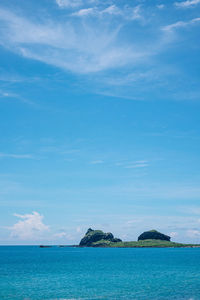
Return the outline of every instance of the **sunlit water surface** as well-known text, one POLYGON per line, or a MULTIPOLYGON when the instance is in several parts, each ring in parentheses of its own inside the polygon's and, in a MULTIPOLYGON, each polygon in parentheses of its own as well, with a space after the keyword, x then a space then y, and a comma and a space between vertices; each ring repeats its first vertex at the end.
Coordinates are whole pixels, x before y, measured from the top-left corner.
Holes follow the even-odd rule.
POLYGON ((169 299, 187 299, 193 300, 200 299, 200 248, 173 248, 147 248, 143 249, 133 248, 129 248, 125 249, 121 248, 72 248, 68 247, 64 248, 55 247, 49 248, 41 248, 34 246, 18 246, 14 247, 2 246, 0 249, 0 299, 95 299, 140 299, 144 300, 169 299))

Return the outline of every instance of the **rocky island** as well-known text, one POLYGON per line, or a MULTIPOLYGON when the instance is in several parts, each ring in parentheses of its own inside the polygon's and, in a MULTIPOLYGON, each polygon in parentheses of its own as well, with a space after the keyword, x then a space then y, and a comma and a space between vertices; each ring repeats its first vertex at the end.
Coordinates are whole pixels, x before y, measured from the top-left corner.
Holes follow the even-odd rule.
POLYGON ((118 238, 115 238, 112 233, 105 233, 101 230, 94 230, 90 228, 89 228, 86 233, 84 237, 80 240, 79 247, 98 247, 121 248, 133 248, 156 247, 164 248, 171 247, 169 248, 185 247, 200 247, 200 245, 198 244, 188 244, 178 243, 172 242, 170 241, 171 237, 155 230, 151 230, 143 232, 138 238, 138 241, 129 241, 125 242, 118 238))
POLYGON ((159 232, 155 230, 152 230, 144 232, 138 237, 138 241, 143 240, 147 240, 151 239, 155 240, 170 241, 171 237, 159 232))
POLYGON ((86 247, 104 247, 112 243, 122 242, 122 240, 117 238, 114 238, 113 234, 109 232, 110 233, 105 233, 101 230, 94 230, 90 228, 89 228, 86 233, 84 237, 81 240, 79 246, 86 247))

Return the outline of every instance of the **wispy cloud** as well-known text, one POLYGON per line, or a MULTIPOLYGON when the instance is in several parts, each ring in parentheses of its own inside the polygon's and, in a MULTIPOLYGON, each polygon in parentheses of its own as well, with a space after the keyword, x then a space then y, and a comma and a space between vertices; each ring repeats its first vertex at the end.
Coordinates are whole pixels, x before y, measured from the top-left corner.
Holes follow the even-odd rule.
POLYGON ((158 9, 164 9, 165 7, 165 5, 164 4, 160 4, 156 6, 158 9))
POLYGON ((62 239, 63 238, 67 238, 67 233, 63 231, 61 232, 59 232, 54 234, 54 238, 57 238, 62 239))
POLYGON ((45 225, 43 222, 43 216, 41 215, 37 212, 32 212, 32 214, 26 214, 22 215, 18 214, 14 214, 14 216, 15 216, 20 219, 20 220, 11 227, 6 228, 11 231, 11 237, 13 237, 22 240, 37 240, 41 237, 43 233, 49 230, 49 226, 45 225))
POLYGON ((135 7, 134 7, 131 15, 131 19, 134 20, 138 20, 143 19, 143 17, 141 13, 141 6, 139 5, 135 7))
POLYGON ((200 230, 195 229, 191 229, 186 231, 186 235, 191 238, 200 238, 200 230))
POLYGON ((125 15, 122 10, 115 5, 111 5, 103 9, 96 7, 94 7, 84 8, 74 12, 70 15, 75 16, 81 17, 86 16, 91 16, 102 17, 102 16, 107 14, 109 15, 113 15, 117 16, 118 15, 125 16, 125 15))
MULTIPOLYGON (((2 46, 26 58, 37 60, 72 72, 86 74, 86 73, 97 72, 114 68, 119 68, 136 64, 143 59, 152 54, 151 46, 143 48, 133 42, 121 43, 119 36, 120 32, 123 27, 123 22, 111 23, 102 18, 97 21, 94 20, 95 24, 88 22, 79 24, 79 21, 75 22, 69 18, 65 21, 51 20, 45 20, 41 22, 31 20, 7 10, 0 9, 0 20, 3 25, 0 30, 1 46, 2 46)), ((117 13, 117 7, 111 6, 103 10, 103 14, 109 18, 111 14, 117 13)), ((73 13, 75 14, 84 16, 92 13, 96 10, 93 8, 86 8, 73 13)), ((132 8, 132 12, 129 19, 136 19, 140 18, 139 11, 140 7, 132 8)))
POLYGON ((174 5, 180 8, 188 8, 193 7, 200 3, 200 0, 186 0, 188 1, 177 2, 173 3, 176 4, 174 5))
POLYGON ((7 98, 8 97, 12 97, 16 95, 8 92, 2 91, 0 91, 0 97, 2 98, 3 97, 7 98))
MULTIPOLYGON (((160 59, 163 51, 167 51, 176 39, 175 30, 199 23, 199 17, 188 21, 183 20, 176 22, 176 17, 174 23, 163 26, 164 20, 158 23, 156 17, 160 12, 154 5, 154 14, 144 5, 117 5, 107 1, 103 3, 87 0, 87 4, 77 1, 68 1, 60 0, 56 2, 60 8, 66 8, 65 17, 61 14, 61 18, 45 18, 34 16, 29 17, 22 12, 17 14, 13 11, 0 8, 0 45, 6 49, 25 58, 42 62, 68 72, 72 72, 76 74, 87 75, 86 82, 92 91, 98 94, 134 100, 142 100, 149 97, 150 91, 154 93, 156 98, 165 98, 166 93, 160 91, 169 89, 171 98, 175 99, 199 98, 199 90, 193 92, 180 94, 181 89, 177 93, 177 88, 171 79, 176 71, 166 70, 165 62, 160 59), (159 56, 159 65, 155 60, 159 56), (124 90, 124 86, 129 87, 124 90)), ((22 102, 27 99, 17 98, 22 102)), ((5 93, 4 98, 10 98, 5 93)))
POLYGON ((126 169, 143 168, 150 166, 146 163, 136 163, 136 164, 125 166, 126 169))
POLYGON ((115 163, 116 166, 120 166, 126 169, 144 168, 149 166, 149 164, 147 160, 137 160, 139 161, 129 162, 119 162, 115 163))
POLYGON ((100 7, 94 6, 96 7, 92 7, 81 9, 72 13, 71 15, 74 16, 82 17, 87 16, 95 16, 99 18, 106 17, 106 15, 109 16, 113 17, 115 16, 120 17, 125 20, 128 21, 139 20, 143 19, 142 13, 141 10, 141 5, 138 5, 134 7, 125 6, 120 8, 117 6, 113 4, 109 6, 108 6, 103 9, 100 7))
POLYGON ((96 12, 94 8, 85 8, 87 9, 82 9, 76 12, 72 13, 72 16, 76 16, 81 17, 83 16, 94 15, 96 12))
POLYGON ((96 160, 92 161, 89 163, 94 165, 97 164, 101 164, 105 162, 102 160, 96 160))
POLYGON ((178 237, 178 232, 172 231, 174 232, 170 232, 169 236, 172 238, 176 237, 177 235, 178 237))
POLYGON ((0 90, 0 98, 7 99, 15 99, 23 103, 30 104, 28 105, 36 106, 36 104, 30 100, 19 95, 15 93, 13 93, 9 91, 4 91, 0 90))
POLYGON ((57 5, 61 8, 68 8, 80 6, 82 5, 82 1, 80 0, 56 0, 57 5))
POLYGON ((7 158, 22 159, 32 159, 34 158, 32 154, 16 154, 4 153, 0 153, 0 158, 7 158))
POLYGON ((111 5, 109 6, 103 10, 102 9, 101 14, 105 14, 116 15, 121 15, 122 13, 122 11, 115 5, 111 5))
POLYGON ((63 241, 65 244, 70 241, 70 242, 73 241, 75 242, 76 240, 76 243, 80 241, 81 235, 83 232, 83 228, 79 226, 75 227, 71 227, 60 229, 59 231, 52 235, 52 240, 61 241, 63 241))
POLYGON ((179 21, 169 25, 164 26, 163 29, 166 32, 172 32, 174 29, 186 27, 192 25, 194 25, 200 23, 200 17, 196 18, 195 18, 188 21, 179 21))

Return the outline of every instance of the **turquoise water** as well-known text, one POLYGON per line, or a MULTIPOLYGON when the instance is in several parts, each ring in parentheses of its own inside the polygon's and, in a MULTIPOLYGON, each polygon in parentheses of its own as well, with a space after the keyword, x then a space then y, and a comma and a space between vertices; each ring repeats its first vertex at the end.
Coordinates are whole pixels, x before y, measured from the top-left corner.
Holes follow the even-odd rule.
POLYGON ((176 249, 165 248, 157 249, 142 249, 134 248, 124 249, 120 248, 116 249, 106 248, 60 248, 56 247, 48 248, 41 248, 33 246, 21 247, 22 246, 12 247, 0 247, 0 299, 108 299, 149 299, 186 299, 191 300, 200 299, 200 248, 192 249, 188 248, 176 249))

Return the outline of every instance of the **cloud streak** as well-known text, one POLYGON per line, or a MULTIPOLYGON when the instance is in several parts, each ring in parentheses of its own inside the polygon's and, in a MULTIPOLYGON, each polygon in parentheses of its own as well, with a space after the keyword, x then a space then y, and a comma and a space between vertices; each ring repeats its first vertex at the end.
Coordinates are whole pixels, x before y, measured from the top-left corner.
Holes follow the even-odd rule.
MULTIPOLYGON (((46 18, 35 16, 29 17, 22 12, 17 14, 13 11, 0 8, 0 45, 6 49, 24 58, 38 61, 76 75, 84 75, 87 81, 83 87, 98 94, 135 100, 142 100, 147 98, 152 91, 156 99, 165 98, 166 93, 160 92, 161 89, 170 91, 172 99, 186 99, 199 97, 199 91, 197 87, 195 92, 187 91, 181 94, 181 89, 177 92, 178 88, 172 79, 176 71, 169 68, 166 64, 164 55, 178 38, 177 30, 199 24, 199 17, 188 20, 177 21, 177 17, 172 19, 174 23, 165 25, 165 18, 158 24, 157 20, 160 10, 155 5, 154 13, 142 4, 135 6, 115 4, 111 2, 86 1, 88 2, 57 0, 57 10, 66 9, 60 13, 60 18, 50 17, 46 18), (155 60, 159 58, 159 63, 155 60)), ((26 99, 17 98, 25 103, 26 99)), ((183 38, 188 39, 188 32, 183 38)), ((10 98, 5 93, 4 98, 10 98)))
MULTIPOLYGON (((0 98, 5 99, 15 99, 21 102, 32 106, 36 106, 34 102, 30 101, 30 100, 19 95, 18 94, 7 91, 4 91, 0 90, 0 98)), ((3 79, 6 81, 6 78, 3 79)), ((1 82, 1 78, 0 80, 1 82)))
POLYGON ((0 153, 0 158, 7 158, 22 159, 33 159, 33 156, 30 154, 12 154, 4 153, 0 153))
POLYGON ((94 8, 88 8, 86 9, 82 9, 76 12, 72 13, 72 16, 76 16, 80 17, 85 16, 97 14, 96 13, 94 8))
POLYGON ((140 168, 144 168, 149 166, 149 164, 147 160, 137 160, 139 161, 129 162, 119 162, 114 165, 119 166, 120 166, 126 169, 133 169, 140 168))
POLYGON ((127 169, 142 168, 144 168, 150 166, 146 163, 137 163, 130 165, 124 167, 127 169))
POLYGON ((180 8, 190 8, 195 6, 200 3, 200 0, 186 0, 188 1, 177 2, 173 3, 176 4, 174 5, 180 8))
MULTIPOLYGON (((100 12, 105 16, 94 23, 89 20, 83 23, 81 19, 74 23, 72 18, 64 21, 50 20, 44 20, 44 22, 32 21, 24 17, 4 9, 0 9, 0 22, 2 26, 0 30, 1 46, 14 52, 23 57, 40 61, 74 73, 85 74, 120 68, 136 64, 152 54, 152 46, 150 45, 144 48, 132 42, 127 41, 122 43, 119 37, 123 26, 123 22, 112 23, 110 19, 112 15, 120 14, 117 7, 111 6, 100 12)), ((84 16, 89 15, 95 12, 95 8, 86 8, 73 13, 74 16, 84 16)), ((130 19, 136 19, 140 18, 139 9, 141 8, 137 7, 133 9, 130 19)))
POLYGON ((139 5, 133 7, 125 6, 121 8, 113 4, 104 8, 103 9, 96 6, 92 7, 86 8, 81 9, 72 13, 71 16, 84 17, 90 16, 94 16, 99 18, 99 20, 106 17, 119 17, 123 20, 129 21, 138 20, 143 20, 143 17, 141 11, 141 6, 139 5))
POLYGON ((72 8, 77 7, 82 5, 82 1, 80 0, 56 0, 56 4, 61 8, 72 8))
POLYGON ((169 25, 164 26, 163 29, 166 32, 172 32, 174 29, 188 27, 186 26, 194 25, 200 23, 200 17, 187 21, 179 21, 169 25))

